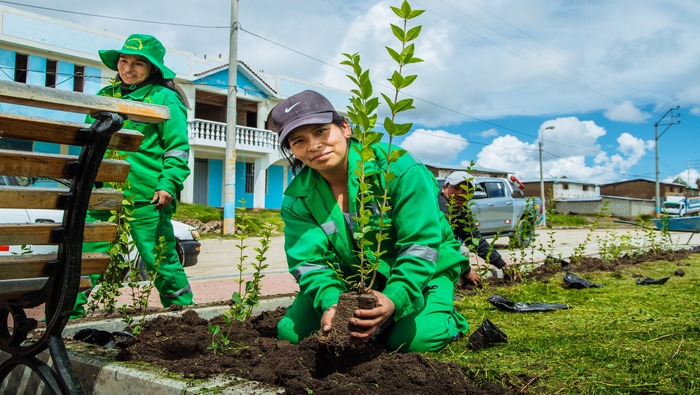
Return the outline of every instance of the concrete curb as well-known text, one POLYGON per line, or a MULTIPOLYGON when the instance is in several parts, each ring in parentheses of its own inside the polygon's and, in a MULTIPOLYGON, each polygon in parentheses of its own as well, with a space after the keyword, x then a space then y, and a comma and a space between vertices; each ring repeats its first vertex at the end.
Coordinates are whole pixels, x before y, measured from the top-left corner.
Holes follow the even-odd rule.
POLYGON ((149 366, 132 367, 125 364, 112 362, 104 358, 81 352, 71 352, 71 362, 86 395, 112 394, 129 395, 156 394, 170 395, 197 394, 284 394, 284 389, 253 381, 242 379, 231 375, 219 376, 206 380, 189 380, 167 377, 165 373, 149 366))
MULTIPOLYGON (((78 347, 66 342, 73 368, 86 395, 118 394, 123 395, 136 395, 149 394, 153 395, 210 394, 283 394, 285 389, 253 381, 246 380, 232 375, 222 375, 206 380, 185 379, 147 365, 140 365, 135 367, 133 363, 116 362, 100 354, 107 354, 104 349, 84 343, 85 347, 78 347), (90 348, 96 351, 90 353, 90 348)), ((11 393, 19 395, 30 395, 46 393, 43 384, 24 367, 13 370, 6 382, 0 385, 0 393, 11 393)), ((63 332, 63 338, 72 338, 75 333, 82 329, 89 328, 111 332, 123 330, 125 324, 120 318, 107 320, 78 322, 66 326, 63 332)), ((262 300, 253 310, 253 315, 280 307, 288 307, 293 300, 293 295, 262 300)), ((211 319, 228 310, 228 306, 194 307, 190 310, 195 310, 202 318, 211 319)), ((146 320, 159 316, 177 316, 183 312, 165 312, 149 315, 146 320)), ((49 361, 49 353, 45 351, 39 355, 39 359, 49 361)), ((0 352, 0 361, 5 359, 7 354, 0 352)))

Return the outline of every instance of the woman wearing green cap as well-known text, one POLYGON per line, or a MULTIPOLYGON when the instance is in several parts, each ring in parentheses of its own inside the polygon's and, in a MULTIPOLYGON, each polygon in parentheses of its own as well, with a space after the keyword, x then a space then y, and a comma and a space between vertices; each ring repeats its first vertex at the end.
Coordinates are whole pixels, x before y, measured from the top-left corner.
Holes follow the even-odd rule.
MULTIPOLYGON (((336 274, 336 270, 346 276, 356 274, 359 248, 365 248, 368 256, 374 256, 369 245, 358 246, 352 234, 360 230, 357 197, 361 188, 357 164, 360 159, 361 144, 354 138, 348 121, 338 114, 326 98, 315 91, 303 91, 284 100, 272 110, 271 116, 279 134, 283 155, 287 157, 296 176, 285 190, 280 214, 285 222, 285 248, 289 269, 299 284, 300 291, 278 325, 278 337, 296 344, 316 331, 329 332, 332 325, 345 325, 349 323, 333 321, 340 294, 348 290, 348 286, 336 274)), ((462 256, 449 224, 439 208, 437 198, 438 186, 434 176, 427 168, 407 153, 391 164, 392 177, 388 178, 388 144, 379 143, 370 146, 376 159, 365 163, 366 181, 375 193, 365 204, 372 212, 372 217, 364 229, 366 237, 376 236, 376 232, 368 229, 380 219, 381 196, 386 188, 391 206, 384 219, 392 224, 387 237, 381 244, 384 253, 379 259, 379 278, 372 291, 378 299, 379 306, 372 309, 357 309, 350 323, 362 329, 350 334, 357 338, 375 338, 392 348, 404 351, 438 351, 468 330, 467 321, 453 307, 454 283, 463 271, 470 282, 478 283, 481 279, 469 266, 469 260, 462 256)), ((392 151, 401 150, 393 145, 392 151)))
MULTIPOLYGON (((151 35, 133 34, 125 42, 120 50, 100 50, 99 55, 103 63, 109 68, 118 72, 113 82, 99 91, 98 95, 167 106, 171 112, 169 120, 159 123, 144 123, 126 120, 123 128, 137 130, 145 136, 138 152, 126 153, 126 159, 131 165, 125 196, 133 200, 131 227, 131 235, 148 270, 157 270, 155 281, 163 306, 193 304, 193 294, 184 270, 177 256, 171 218, 176 205, 176 196, 183 188, 183 183, 190 173, 188 164, 189 150, 186 109, 187 101, 185 96, 172 80, 176 74, 162 63, 166 52, 161 42, 151 35), (157 248, 164 237, 166 249, 156 269, 157 248)), ((79 294, 73 316, 84 315, 83 305, 87 300, 87 295, 79 294)), ((103 245, 86 245, 85 250, 106 250, 107 246, 103 245)), ((106 213, 90 213, 94 219, 107 220, 106 213)))

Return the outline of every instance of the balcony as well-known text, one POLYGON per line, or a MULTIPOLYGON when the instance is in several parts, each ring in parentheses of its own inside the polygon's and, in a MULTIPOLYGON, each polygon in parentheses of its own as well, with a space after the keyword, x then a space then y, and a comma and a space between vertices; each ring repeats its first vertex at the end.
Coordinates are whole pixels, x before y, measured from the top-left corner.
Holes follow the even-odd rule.
MULTIPOLYGON (((279 147, 278 134, 272 131, 243 126, 236 126, 236 151, 241 150, 262 153, 268 153, 277 152, 279 147)), ((219 148, 225 149, 226 145, 226 131, 227 127, 225 123, 211 121, 205 120, 195 119, 188 122, 188 128, 191 146, 219 148)))

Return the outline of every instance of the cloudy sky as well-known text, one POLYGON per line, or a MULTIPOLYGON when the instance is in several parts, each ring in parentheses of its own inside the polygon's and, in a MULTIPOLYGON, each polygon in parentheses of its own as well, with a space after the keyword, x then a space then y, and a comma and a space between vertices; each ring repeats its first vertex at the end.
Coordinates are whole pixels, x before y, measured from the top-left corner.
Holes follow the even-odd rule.
MULTIPOLYGON (((414 21, 424 27, 416 43, 416 55, 426 61, 412 66, 407 71, 420 77, 406 92, 416 99, 416 108, 401 120, 414 122, 414 130, 397 142, 428 164, 467 165, 471 159, 481 166, 514 172, 525 180, 539 179, 539 140, 543 133, 543 168, 545 177, 578 179, 603 183, 634 178, 655 179, 655 126, 658 122, 660 180, 698 178, 700 133, 700 8, 698 0, 599 0, 577 1, 549 0, 412 0, 412 6, 427 11, 414 21)), ((339 65, 343 53, 359 53, 379 90, 394 69, 384 47, 397 45, 387 24, 398 22, 388 7, 401 5, 399 1, 353 0, 240 0, 238 57, 253 69, 348 89, 347 70, 339 65)), ((167 46, 209 56, 228 56, 231 0, 135 0, 85 2, 80 0, 26 0, 0 3, 123 35, 139 32, 157 35, 167 46)))

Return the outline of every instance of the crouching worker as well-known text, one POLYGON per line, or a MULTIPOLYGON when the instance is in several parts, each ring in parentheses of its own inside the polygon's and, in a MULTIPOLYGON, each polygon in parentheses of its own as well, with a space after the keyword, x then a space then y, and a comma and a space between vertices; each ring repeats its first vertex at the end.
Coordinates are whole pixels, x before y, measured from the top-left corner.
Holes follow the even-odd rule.
MULTIPOLYGON (((353 136, 348 121, 338 114, 326 98, 315 91, 305 91, 287 98, 272 110, 271 116, 279 134, 282 153, 289 161, 295 177, 285 191, 280 214, 285 223, 285 248, 289 269, 299 284, 300 291, 278 325, 279 338, 296 343, 318 331, 329 332, 332 325, 348 325, 333 320, 339 295, 349 289, 338 277, 333 267, 346 277, 357 274, 355 265, 359 263, 356 244, 352 234, 360 229, 353 217, 359 217, 357 198, 361 181, 356 174, 360 144, 353 136)), ((438 351, 468 330, 468 322, 453 307, 454 284, 462 272, 469 273, 466 278, 475 283, 481 281, 477 273, 469 268, 469 261, 459 251, 459 246, 445 217, 441 212, 437 200, 438 188, 435 177, 407 152, 388 168, 387 159, 388 144, 380 143, 371 147, 377 159, 365 163, 365 170, 375 198, 366 205, 374 210, 369 224, 376 224, 380 216, 381 196, 387 188, 391 207, 384 218, 391 223, 387 239, 382 241, 378 280, 372 292, 378 298, 379 306, 372 309, 357 309, 351 323, 363 329, 352 334, 356 339, 374 338, 394 349, 404 351, 438 351), (385 174, 389 169, 394 176, 385 187, 385 174)), ((376 245, 375 232, 369 231, 365 236, 376 245)), ((371 246, 365 250, 372 257, 371 246)), ((392 151, 401 149, 392 145, 392 151)))
MULTIPOLYGON (((447 217, 449 222, 451 223, 454 234, 458 241, 462 243, 466 246, 475 246, 477 255, 494 266, 499 269, 504 269, 505 275, 510 276, 512 271, 509 264, 503 259, 499 252, 488 243, 482 236, 474 219, 467 200, 468 192, 474 191, 473 178, 470 174, 464 171, 455 171, 447 177, 441 189, 438 199, 442 211, 447 217), (465 190, 466 186, 470 191, 465 190)), ((462 287, 468 283, 465 278, 459 280, 458 285, 462 287)))

